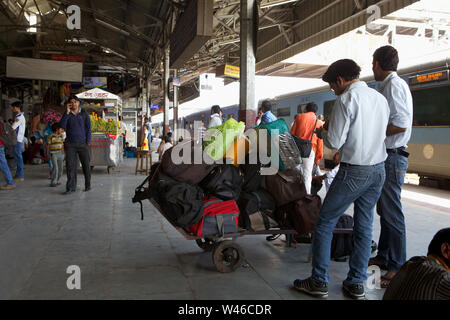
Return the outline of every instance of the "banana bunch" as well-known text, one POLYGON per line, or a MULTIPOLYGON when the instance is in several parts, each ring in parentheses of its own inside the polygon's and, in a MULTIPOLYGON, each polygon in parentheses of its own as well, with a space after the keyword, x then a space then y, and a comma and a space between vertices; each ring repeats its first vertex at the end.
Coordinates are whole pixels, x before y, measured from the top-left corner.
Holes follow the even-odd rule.
POLYGON ((117 134, 118 130, 118 123, 112 119, 108 119, 108 121, 106 121, 98 116, 97 114, 93 112, 90 116, 91 122, 91 128, 92 132, 103 132, 113 134, 117 134))

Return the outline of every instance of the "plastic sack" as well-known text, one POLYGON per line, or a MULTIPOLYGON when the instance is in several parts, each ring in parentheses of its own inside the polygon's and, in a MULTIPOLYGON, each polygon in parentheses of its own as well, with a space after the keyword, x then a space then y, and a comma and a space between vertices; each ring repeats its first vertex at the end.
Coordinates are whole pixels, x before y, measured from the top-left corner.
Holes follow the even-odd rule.
POLYGON ((209 155, 212 159, 216 161, 224 157, 224 156, 227 151, 233 144, 235 139, 243 133, 245 129, 245 122, 239 122, 232 118, 231 118, 226 121, 220 126, 212 127, 206 131, 204 139, 203 146, 205 153, 209 155))
POLYGON ((241 164, 245 163, 245 158, 249 151, 249 143, 248 139, 244 136, 238 136, 234 141, 232 145, 228 148, 224 157, 232 160, 232 164, 237 167, 241 164))
MULTIPOLYGON (((267 142, 262 144, 262 146, 267 145, 267 150, 261 150, 267 152, 267 155, 270 155, 272 151, 271 145, 274 140, 274 138, 278 136, 278 153, 280 158, 279 165, 279 170, 282 171, 293 169, 301 163, 300 153, 290 133, 289 128, 284 119, 279 119, 270 123, 264 123, 258 126, 254 127, 258 132, 258 130, 267 129, 267 142)), ((258 149, 261 145, 259 140, 262 135, 258 134, 258 149)))

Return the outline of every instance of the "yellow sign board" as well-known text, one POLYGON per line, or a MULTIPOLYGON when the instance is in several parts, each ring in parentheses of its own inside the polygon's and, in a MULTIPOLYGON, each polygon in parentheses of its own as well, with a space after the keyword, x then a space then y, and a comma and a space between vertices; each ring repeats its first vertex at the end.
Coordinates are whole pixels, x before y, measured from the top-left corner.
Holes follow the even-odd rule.
POLYGON ((240 76, 240 69, 239 67, 227 64, 225 64, 224 71, 224 75, 227 76, 235 78, 239 78, 240 76))

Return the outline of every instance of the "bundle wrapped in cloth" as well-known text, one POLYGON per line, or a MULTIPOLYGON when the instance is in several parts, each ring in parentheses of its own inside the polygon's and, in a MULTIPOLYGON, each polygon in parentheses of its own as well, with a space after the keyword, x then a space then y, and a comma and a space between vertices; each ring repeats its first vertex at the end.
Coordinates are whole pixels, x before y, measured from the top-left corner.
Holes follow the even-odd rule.
POLYGON ((230 118, 221 125, 220 126, 212 127, 207 130, 205 134, 203 145, 204 150, 206 154, 216 161, 224 157, 227 151, 233 144, 236 138, 240 136, 244 133, 245 127, 245 122, 239 122, 232 118, 230 118))

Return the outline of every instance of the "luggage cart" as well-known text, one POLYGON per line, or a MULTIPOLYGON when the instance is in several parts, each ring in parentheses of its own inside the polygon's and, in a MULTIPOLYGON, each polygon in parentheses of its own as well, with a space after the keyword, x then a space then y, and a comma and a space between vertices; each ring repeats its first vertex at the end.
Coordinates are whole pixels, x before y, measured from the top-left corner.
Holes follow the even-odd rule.
MULTIPOLYGON (((253 231, 242 229, 235 233, 226 234, 222 236, 210 236, 204 237, 195 236, 191 234, 183 228, 174 225, 160 207, 158 203, 151 197, 150 201, 155 207, 177 231, 181 233, 186 240, 195 240, 198 246, 205 251, 212 253, 212 259, 215 266, 218 271, 224 273, 228 273, 232 272, 242 265, 245 259, 245 255, 242 247, 233 240, 234 239, 242 236, 251 235, 265 235, 272 236, 281 234, 285 234, 287 237, 288 247, 291 243, 291 237, 297 233, 297 231, 292 229, 274 229, 258 231, 253 231)), ((333 233, 352 233, 352 229, 335 229, 333 233)), ((268 240, 269 237, 265 238, 268 240)))

